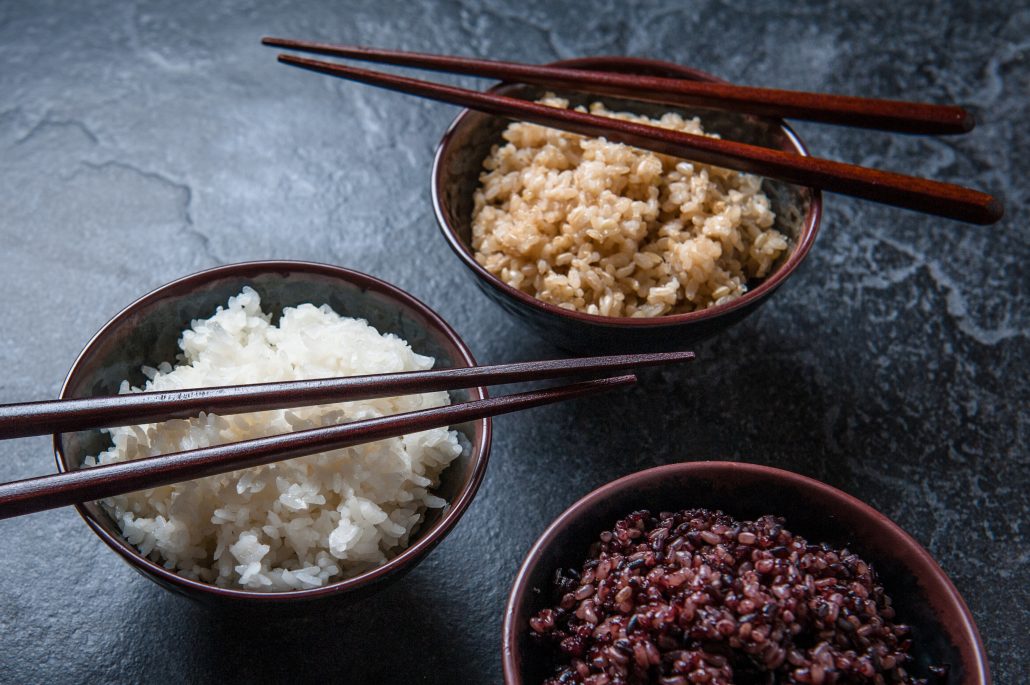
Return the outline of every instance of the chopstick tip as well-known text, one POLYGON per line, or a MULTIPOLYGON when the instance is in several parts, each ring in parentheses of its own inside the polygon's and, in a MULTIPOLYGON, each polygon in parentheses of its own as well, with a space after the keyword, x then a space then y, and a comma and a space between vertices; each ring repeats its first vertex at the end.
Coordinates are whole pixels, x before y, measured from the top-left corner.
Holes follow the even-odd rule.
POLYGON ((1001 201, 992 196, 985 209, 987 219, 984 223, 988 225, 996 223, 1004 217, 1004 207, 1001 201))
POLYGON ((693 351, 683 350, 676 350, 674 351, 653 353, 643 356, 657 363, 673 363, 694 360, 696 355, 693 351))
POLYGON ((962 133, 967 133, 973 130, 977 123, 974 114, 968 110, 962 108, 961 111, 962 114, 958 123, 962 133))

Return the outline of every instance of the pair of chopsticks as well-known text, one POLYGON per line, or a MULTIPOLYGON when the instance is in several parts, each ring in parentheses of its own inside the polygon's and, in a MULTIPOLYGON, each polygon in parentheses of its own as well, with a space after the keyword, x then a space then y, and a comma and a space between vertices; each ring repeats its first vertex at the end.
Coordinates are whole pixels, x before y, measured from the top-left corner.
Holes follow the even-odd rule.
MULTIPOLYGON (((686 133, 549 106, 491 93, 486 93, 280 53, 277 60, 296 67, 461 106, 499 116, 526 121, 702 162, 975 224, 992 224, 1002 219, 1002 204, 991 195, 962 186, 742 143, 686 133)), ((648 76, 484 60, 266 37, 262 41, 265 45, 332 56, 492 78, 677 105, 689 105, 909 133, 950 134, 967 132, 974 127, 973 117, 961 107, 780 90, 648 76)))
MULTIPOLYGON (((158 392, 133 393, 124 395, 0 405, 0 439, 187 418, 205 412, 222 415, 491 385, 601 374, 686 361, 694 358, 692 351, 595 357, 516 363, 488 366, 158 392)), ((0 484, 0 519, 267 464, 288 459, 508 413, 595 394, 635 383, 635 375, 619 375, 556 387, 251 440, 77 470, 0 484)))

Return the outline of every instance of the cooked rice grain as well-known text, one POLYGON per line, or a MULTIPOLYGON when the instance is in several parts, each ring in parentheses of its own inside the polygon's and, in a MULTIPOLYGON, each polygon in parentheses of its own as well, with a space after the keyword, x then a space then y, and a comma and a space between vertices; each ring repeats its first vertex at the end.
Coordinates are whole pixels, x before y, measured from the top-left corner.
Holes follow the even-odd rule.
MULTIPOLYGON (((260 591, 300 590, 316 587, 378 567, 407 546, 427 509, 445 507, 446 501, 430 493, 444 468, 463 451, 455 431, 438 429, 109 498, 102 502, 128 541, 146 556, 181 575, 220 586, 260 591)), ((327 306, 302 305, 285 309, 277 326, 261 309, 259 295, 248 287, 209 319, 196 321, 182 334, 180 364, 143 369, 150 379, 143 388, 132 388, 124 381, 120 392, 152 391, 430 369, 435 360, 414 353, 405 341, 391 334, 382 335, 364 321, 342 317, 327 306)), ((227 416, 202 414, 197 418, 109 429, 114 445, 83 465, 105 464, 449 404, 446 391, 227 416)))
MULTIPOLYGON (((775 217, 759 177, 519 121, 508 126, 503 135, 508 144, 494 147, 486 161, 474 199, 472 242, 478 262, 508 284, 553 305, 597 315, 619 317, 650 317, 693 311, 727 302, 745 293, 749 280, 766 277, 789 248, 790 240, 774 228, 775 217)), ((667 113, 657 120, 627 113, 614 113, 595 102, 589 112, 695 134, 704 134, 698 119, 667 113)), ((568 101, 551 96, 540 101, 554 107, 568 107, 568 101)))

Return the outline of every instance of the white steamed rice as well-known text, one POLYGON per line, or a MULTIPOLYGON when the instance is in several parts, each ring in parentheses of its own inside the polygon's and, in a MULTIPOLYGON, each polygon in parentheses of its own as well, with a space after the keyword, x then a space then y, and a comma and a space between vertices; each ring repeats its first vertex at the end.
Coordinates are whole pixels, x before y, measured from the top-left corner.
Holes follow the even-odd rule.
MULTIPOLYGON (((184 576, 221 586, 260 591, 283 591, 313 588, 377 567, 406 547, 428 508, 444 508, 447 502, 431 493, 442 470, 463 451, 456 430, 439 429, 106 499, 102 502, 129 542, 143 554, 184 576)), ((342 317, 327 306, 302 305, 285 309, 277 326, 261 309, 259 294, 247 287, 209 319, 194 321, 178 342, 182 351, 178 364, 143 369, 150 380, 140 389, 123 382, 121 393, 430 369, 435 359, 416 354, 403 339, 377 331, 363 320, 342 317)), ((109 429, 114 446, 84 461, 87 467, 449 404, 447 392, 439 392, 229 416, 202 414, 197 418, 109 429)))

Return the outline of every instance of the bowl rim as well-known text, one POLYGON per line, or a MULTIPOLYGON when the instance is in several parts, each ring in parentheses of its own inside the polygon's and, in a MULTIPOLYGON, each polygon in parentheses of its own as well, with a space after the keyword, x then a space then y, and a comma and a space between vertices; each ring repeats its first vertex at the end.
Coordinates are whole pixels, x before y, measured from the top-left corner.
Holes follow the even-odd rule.
MULTIPOLYGON (((134 568, 155 579, 167 582, 188 595, 199 594, 270 604, 340 595, 376 583, 392 573, 409 567, 447 535, 469 507, 484 479, 492 442, 492 421, 488 418, 474 422, 476 427, 471 446, 472 471, 469 478, 438 521, 413 543, 381 566, 361 574, 315 588, 277 592, 263 592, 221 587, 184 577, 145 557, 120 536, 110 534, 83 504, 76 504, 74 508, 94 533, 134 568)), ((477 365, 469 348, 452 327, 427 305, 402 289, 378 278, 353 270, 317 262, 286 260, 255 260, 218 266, 180 277, 149 292, 125 307, 93 335, 74 361, 63 383, 59 397, 65 400, 73 381, 82 370, 81 365, 97 343, 122 325, 139 310, 169 296, 193 291, 197 287, 224 277, 238 276, 242 279, 269 272, 300 272, 332 277, 384 295, 404 305, 426 319, 444 338, 453 349, 457 360, 471 366, 477 365)), ((53 445, 58 472, 67 471, 61 434, 54 434, 53 445)), ((469 388, 473 400, 488 397, 485 387, 469 388)))
POLYGON ((730 472, 741 473, 785 482, 801 490, 814 491, 838 501, 872 523, 905 552, 924 575, 919 575, 941 598, 963 639, 957 647, 967 660, 968 672, 963 685, 990 685, 991 679, 985 648, 975 622, 967 605, 950 579, 924 547, 888 517, 857 498, 830 485, 806 476, 778 468, 743 462, 717 460, 673 463, 634 472, 598 487, 572 504, 551 523, 531 547, 512 584, 505 610, 501 641, 503 674, 506 685, 519 685, 523 683, 518 658, 522 631, 515 625, 516 611, 524 605, 529 591, 529 576, 557 535, 573 521, 578 519, 598 502, 610 497, 613 493, 635 488, 641 482, 661 479, 671 475, 688 475, 716 479, 730 472))
MULTIPOLYGON (((804 260, 814 243, 821 223, 822 209, 822 195, 819 189, 809 187, 811 198, 808 210, 804 218, 798 243, 785 262, 757 286, 739 297, 720 305, 690 312, 652 317, 614 317, 590 314, 553 305, 509 285, 479 264, 469 246, 462 241, 446 218, 442 191, 444 168, 443 160, 449 151, 457 129, 464 125, 471 113, 470 109, 462 109, 448 127, 436 148, 431 173, 431 198, 437 224, 451 248, 459 258, 478 278, 503 295, 517 300, 523 304, 553 316, 571 319, 596 326, 641 329, 663 328, 718 318, 762 300, 779 286, 804 260)), ((555 61, 550 65, 573 68, 602 69, 629 65, 643 69, 662 70, 690 80, 728 83, 724 80, 701 70, 670 62, 652 59, 603 55, 555 61)), ((771 119, 782 131, 794 152, 806 157, 810 154, 801 139, 783 119, 771 119)), ((490 87, 490 93, 510 83, 503 82, 490 87)))

